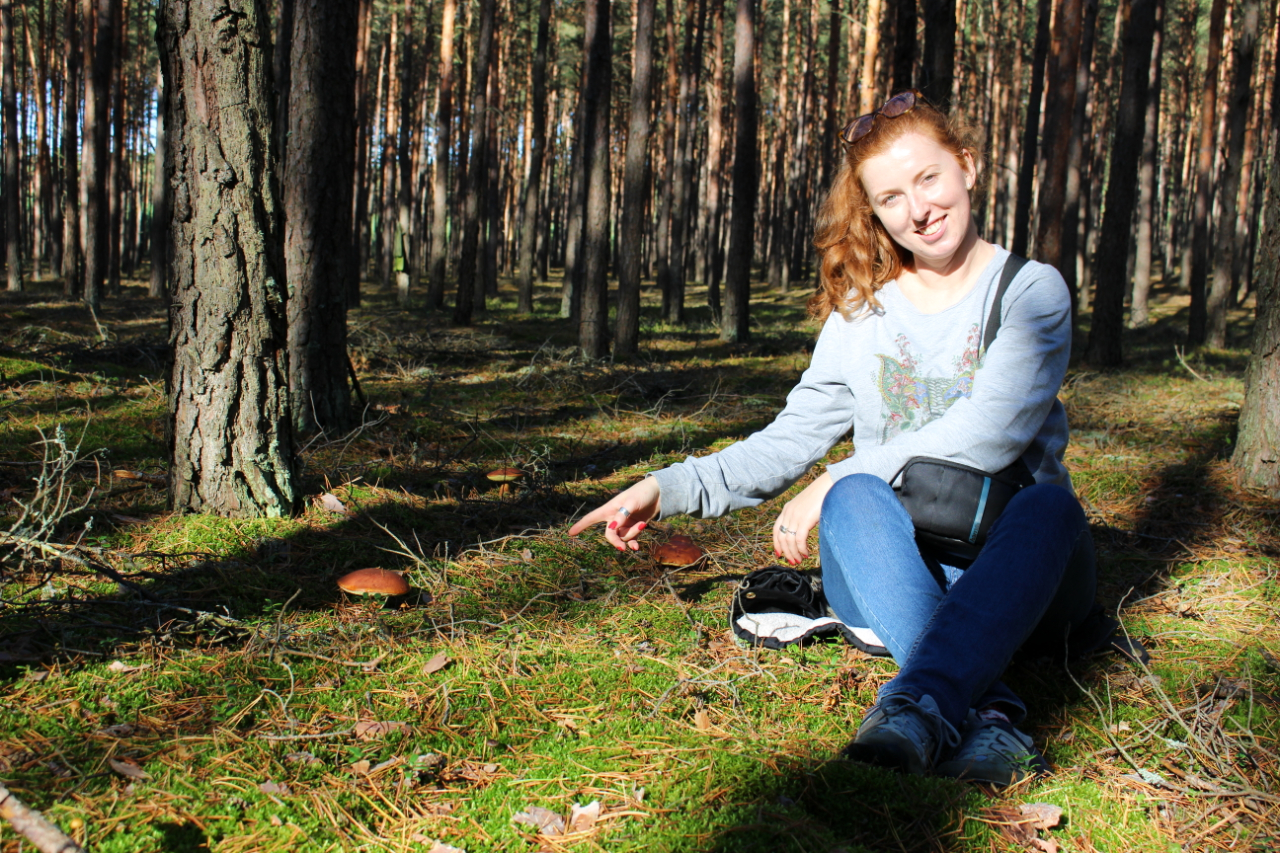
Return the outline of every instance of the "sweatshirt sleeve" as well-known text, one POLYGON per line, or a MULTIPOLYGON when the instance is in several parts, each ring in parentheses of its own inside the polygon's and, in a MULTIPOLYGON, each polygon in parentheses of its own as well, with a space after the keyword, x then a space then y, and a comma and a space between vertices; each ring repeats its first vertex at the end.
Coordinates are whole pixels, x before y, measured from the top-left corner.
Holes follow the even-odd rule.
POLYGON ((842 336, 835 325, 844 321, 834 312, 820 333, 811 363, 787 398, 785 408, 768 427, 716 453, 701 457, 692 457, 653 474, 660 486, 662 518, 684 513, 700 517, 717 517, 743 507, 756 505, 785 491, 834 446, 853 424, 854 398, 839 369, 842 336))
POLYGON ((1020 272, 1004 297, 1000 329, 975 373, 972 395, 956 401, 944 414, 915 431, 901 434, 883 445, 857 441, 855 454, 826 468, 834 480, 856 473, 869 473, 889 482, 910 458, 921 455, 942 458, 993 472, 1007 467, 1027 450, 1044 424, 1064 378, 1070 354, 1071 332, 1069 291, 1061 275, 1051 266, 1031 262, 1020 272))

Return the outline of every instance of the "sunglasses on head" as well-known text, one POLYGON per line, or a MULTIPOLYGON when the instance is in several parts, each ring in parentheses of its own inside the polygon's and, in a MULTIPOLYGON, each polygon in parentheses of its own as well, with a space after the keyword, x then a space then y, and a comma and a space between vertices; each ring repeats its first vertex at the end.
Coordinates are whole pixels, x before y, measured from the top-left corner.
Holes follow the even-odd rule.
POLYGON ((923 101, 923 95, 914 89, 902 92, 889 99, 878 109, 870 113, 857 117, 844 127, 840 135, 842 140, 848 144, 853 144, 871 132, 877 117, 895 118, 910 111, 923 101))

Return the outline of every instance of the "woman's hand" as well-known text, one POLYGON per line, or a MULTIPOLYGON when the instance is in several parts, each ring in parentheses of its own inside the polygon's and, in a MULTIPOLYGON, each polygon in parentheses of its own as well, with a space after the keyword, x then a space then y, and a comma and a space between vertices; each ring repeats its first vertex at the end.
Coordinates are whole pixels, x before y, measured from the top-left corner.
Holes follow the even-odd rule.
POLYGON ((773 531, 775 554, 794 566, 809 556, 807 540, 810 531, 818 524, 823 500, 834 483, 829 474, 824 473, 784 506, 775 523, 773 531))
POLYGON ((605 538, 620 551, 639 549, 639 543, 635 539, 651 519, 658 515, 660 507, 660 491, 656 478, 646 477, 585 516, 570 528, 569 535, 576 536, 588 527, 601 522, 608 522, 605 531, 605 538))

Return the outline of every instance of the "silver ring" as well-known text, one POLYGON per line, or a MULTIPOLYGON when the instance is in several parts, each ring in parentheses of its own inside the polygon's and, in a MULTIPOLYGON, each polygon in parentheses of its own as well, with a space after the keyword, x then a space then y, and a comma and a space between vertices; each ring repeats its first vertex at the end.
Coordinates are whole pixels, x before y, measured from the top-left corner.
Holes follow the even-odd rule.
POLYGON ((781 533, 788 535, 797 535, 798 531, 792 530, 781 524, 779 527, 781 533))
POLYGON ((627 508, 623 507, 618 509, 618 513, 625 517, 630 515, 630 511, 627 508))

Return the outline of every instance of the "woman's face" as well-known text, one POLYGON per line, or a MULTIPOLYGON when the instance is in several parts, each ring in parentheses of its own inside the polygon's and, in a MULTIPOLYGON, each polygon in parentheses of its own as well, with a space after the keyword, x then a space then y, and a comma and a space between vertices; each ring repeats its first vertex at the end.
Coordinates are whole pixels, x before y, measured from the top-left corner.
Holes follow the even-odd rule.
POLYGON ((969 192, 977 175, 971 155, 966 151, 963 164, 931 137, 915 132, 900 136, 886 152, 867 159, 862 165, 861 180, 875 214, 895 243, 913 254, 916 264, 945 271, 976 227, 972 222, 969 192))

